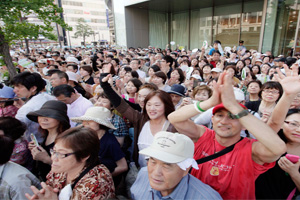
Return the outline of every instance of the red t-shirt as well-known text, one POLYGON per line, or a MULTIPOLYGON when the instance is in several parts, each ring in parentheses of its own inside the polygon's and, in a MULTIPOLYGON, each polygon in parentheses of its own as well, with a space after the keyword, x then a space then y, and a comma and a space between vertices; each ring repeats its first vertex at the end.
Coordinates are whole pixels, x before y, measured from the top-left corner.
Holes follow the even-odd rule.
POLYGON ((210 61, 210 65, 211 63, 215 69, 216 67, 217 62, 215 61, 210 61))
MULTIPOLYGON (((255 199, 255 181, 258 176, 274 166, 275 162, 271 163, 266 163, 263 165, 259 165, 252 160, 252 143, 256 141, 245 138, 243 140, 236 144, 232 151, 222 156, 199 165, 199 170, 193 169, 191 173, 193 175, 203 182, 209 185, 217 191, 221 195, 223 199, 255 199)), ((220 151, 225 148, 218 143, 215 139, 215 131, 206 128, 206 132, 199 139, 195 144, 195 148, 194 159, 196 160, 220 151)))

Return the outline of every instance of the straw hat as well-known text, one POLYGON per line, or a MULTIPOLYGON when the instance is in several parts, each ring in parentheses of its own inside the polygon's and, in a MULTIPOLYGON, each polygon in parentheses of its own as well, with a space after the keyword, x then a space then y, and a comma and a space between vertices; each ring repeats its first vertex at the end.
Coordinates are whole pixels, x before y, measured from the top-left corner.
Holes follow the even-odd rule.
POLYGON ((111 113, 107 108, 101 107, 89 107, 86 112, 83 116, 71 118, 71 120, 75 122, 80 123, 84 121, 93 121, 97 123, 105 126, 111 129, 116 129, 110 121, 111 113))

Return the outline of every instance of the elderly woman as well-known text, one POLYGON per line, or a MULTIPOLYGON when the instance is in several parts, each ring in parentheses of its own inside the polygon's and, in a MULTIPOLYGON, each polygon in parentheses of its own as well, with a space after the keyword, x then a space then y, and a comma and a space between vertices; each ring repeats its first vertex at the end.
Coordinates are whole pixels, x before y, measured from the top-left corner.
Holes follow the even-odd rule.
POLYGON ((96 132, 90 129, 81 127, 69 129, 56 138, 54 147, 51 151, 52 167, 51 171, 47 176, 47 182, 42 184, 43 189, 39 190, 35 187, 31 187, 34 194, 33 196, 26 194, 27 199, 108 199, 114 197, 114 186, 112 178, 107 168, 103 165, 99 165, 98 153, 100 145, 96 132))

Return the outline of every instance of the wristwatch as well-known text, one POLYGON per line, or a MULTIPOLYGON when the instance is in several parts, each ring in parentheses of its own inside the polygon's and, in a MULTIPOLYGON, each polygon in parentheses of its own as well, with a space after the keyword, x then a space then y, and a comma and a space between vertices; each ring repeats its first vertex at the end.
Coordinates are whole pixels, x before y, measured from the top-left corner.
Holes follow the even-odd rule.
POLYGON ((233 119, 239 119, 243 117, 248 115, 249 113, 248 109, 244 109, 244 110, 235 115, 229 112, 229 117, 233 119))

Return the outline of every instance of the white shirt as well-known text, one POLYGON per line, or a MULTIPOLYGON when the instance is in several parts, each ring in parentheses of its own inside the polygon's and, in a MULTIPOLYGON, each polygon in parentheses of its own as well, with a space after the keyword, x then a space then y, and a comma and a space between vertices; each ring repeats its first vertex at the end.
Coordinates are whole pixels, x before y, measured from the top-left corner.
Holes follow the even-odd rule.
MULTIPOLYGON (((150 146, 152 143, 154 139, 154 137, 152 133, 151 134, 150 123, 148 120, 144 125, 142 129, 138 138, 138 143, 137 143, 139 151, 144 149, 150 146)), ((140 167, 144 167, 147 166, 146 156, 141 154, 139 154, 139 158, 138 160, 140 167)))
MULTIPOLYGON (((144 149, 148 147, 153 143, 154 137, 154 136, 151 131, 150 126, 150 121, 147 121, 144 125, 142 129, 138 138, 138 143, 137 143, 139 151, 140 150, 144 149)), ((139 158, 138 160, 140 167, 144 167, 147 166, 146 156, 141 154, 139 154, 139 158)), ((164 130, 165 131, 168 127, 170 123, 166 120, 162 128, 162 130, 164 130)))
POLYGON ((146 73, 145 72, 140 70, 140 69, 136 70, 137 74, 138 72, 139 78, 145 78, 146 77, 146 73))
POLYGON ((30 112, 36 111, 40 109, 44 103, 50 100, 54 100, 55 98, 52 96, 44 92, 34 96, 27 102, 18 110, 16 115, 15 118, 26 124, 27 128, 25 134, 25 138, 27 141, 31 141, 30 136, 31 133, 33 133, 36 137, 39 143, 43 141, 43 139, 42 135, 38 131, 39 124, 30 120, 25 116, 30 112))
MULTIPOLYGON (((88 108, 93 107, 93 106, 92 102, 83 97, 80 93, 80 97, 76 99, 73 103, 69 104, 67 104, 68 108, 68 109, 67 113, 69 118, 76 117, 78 117, 83 116, 88 108)), ((70 122, 71 127, 75 127, 76 125, 76 123, 71 121, 70 122)))

